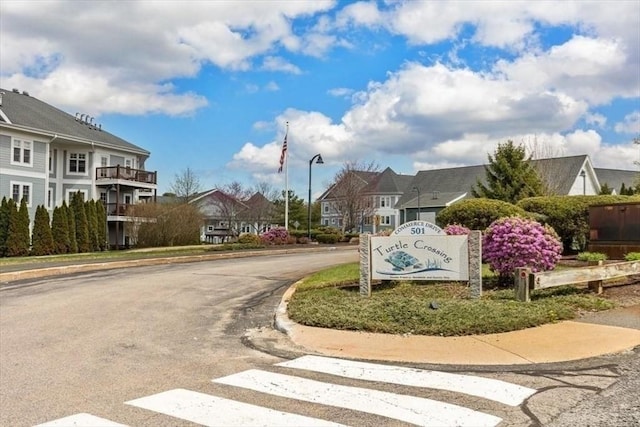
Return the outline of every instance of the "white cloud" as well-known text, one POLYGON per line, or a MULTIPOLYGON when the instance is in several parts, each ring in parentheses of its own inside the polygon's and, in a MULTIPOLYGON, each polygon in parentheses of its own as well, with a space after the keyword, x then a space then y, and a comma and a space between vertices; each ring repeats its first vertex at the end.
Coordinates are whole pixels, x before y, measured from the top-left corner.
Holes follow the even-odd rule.
POLYGON ((607 119, 604 115, 595 113, 588 113, 586 114, 585 115, 585 122, 590 125, 594 125, 599 127, 602 128, 606 125, 607 119))
POLYGON ((623 121, 616 124, 614 128, 616 132, 636 135, 640 135, 640 111, 637 110, 625 116, 623 121))
POLYGON ((348 97, 354 92, 353 89, 347 88, 333 88, 328 91, 328 94, 332 96, 339 97, 348 97))
MULTIPOLYGON (((79 3, 70 1, 38 2, 37 8, 25 2, 7 0, 0 4, 2 15, 2 36, 0 40, 0 57, 2 86, 28 88, 42 99, 55 105, 67 106, 65 94, 73 92, 82 95, 73 101, 73 109, 89 110, 97 108, 90 98, 107 99, 113 101, 99 107, 102 112, 137 114, 157 112, 173 115, 189 114, 207 104, 203 97, 190 93, 178 94, 164 83, 170 79, 195 76, 206 62, 229 70, 250 70, 254 57, 269 54, 275 47, 283 46, 287 49, 328 49, 331 42, 313 34, 309 40, 292 33, 291 21, 329 10, 336 4, 332 1, 284 2, 245 1, 242 8, 230 2, 126 2, 96 1, 79 3)), ((265 60, 265 68, 299 74, 299 69, 281 58, 270 57, 265 60)))
POLYGON ((293 74, 301 74, 300 68, 292 64, 283 58, 282 57, 268 56, 265 57, 263 62, 262 69, 268 71, 280 71, 293 74))

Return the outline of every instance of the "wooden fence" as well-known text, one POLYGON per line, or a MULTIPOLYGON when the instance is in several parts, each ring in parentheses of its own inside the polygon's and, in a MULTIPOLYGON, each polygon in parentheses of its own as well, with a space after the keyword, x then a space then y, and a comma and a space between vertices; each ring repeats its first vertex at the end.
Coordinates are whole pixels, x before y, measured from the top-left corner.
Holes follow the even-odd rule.
POLYGON ((593 290, 598 294, 602 293, 602 281, 607 280, 614 279, 636 274, 640 274, 640 261, 625 262, 572 269, 532 273, 530 268, 520 268, 516 269, 516 285, 515 290, 517 299, 521 301, 530 301, 530 290, 542 289, 564 285, 573 284, 588 283, 589 288, 593 290))

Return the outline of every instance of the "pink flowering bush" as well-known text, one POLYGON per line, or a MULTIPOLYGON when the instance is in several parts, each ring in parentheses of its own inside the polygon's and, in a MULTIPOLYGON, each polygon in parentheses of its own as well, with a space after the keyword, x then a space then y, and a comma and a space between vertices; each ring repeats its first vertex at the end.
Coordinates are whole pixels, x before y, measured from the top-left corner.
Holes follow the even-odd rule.
POLYGON ((483 237, 482 250, 484 259, 489 263, 491 270, 499 272, 502 284, 508 280, 517 267, 530 267, 534 272, 550 270, 554 268, 561 256, 562 250, 562 244, 558 235, 551 227, 542 225, 535 221, 518 217, 506 217, 494 221, 486 230, 483 237))
POLYGON ((470 233, 470 229, 464 226, 457 224, 449 224, 444 228, 444 232, 448 235, 467 235, 470 233))
POLYGON ((261 241, 266 245, 279 245, 286 244, 288 241, 289 235, 287 230, 282 227, 274 228, 266 232, 261 234, 260 237, 261 241))

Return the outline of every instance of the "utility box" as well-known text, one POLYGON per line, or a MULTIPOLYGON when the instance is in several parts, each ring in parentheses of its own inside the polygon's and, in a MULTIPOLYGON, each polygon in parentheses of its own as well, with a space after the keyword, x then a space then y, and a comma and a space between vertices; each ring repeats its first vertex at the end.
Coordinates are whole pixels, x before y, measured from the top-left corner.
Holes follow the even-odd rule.
POLYGON ((604 253, 611 259, 623 259, 625 254, 632 252, 640 252, 640 202, 623 203, 589 206, 589 213, 590 236, 588 248, 590 252, 597 252, 604 253))

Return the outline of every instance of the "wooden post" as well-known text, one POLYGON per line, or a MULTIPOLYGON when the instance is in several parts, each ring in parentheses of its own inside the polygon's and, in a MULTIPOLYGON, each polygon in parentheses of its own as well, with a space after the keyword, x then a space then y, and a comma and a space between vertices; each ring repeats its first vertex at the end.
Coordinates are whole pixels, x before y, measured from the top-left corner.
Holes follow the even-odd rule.
POLYGON ((530 282, 529 278, 531 273, 531 268, 517 268, 515 276, 515 287, 516 299, 520 301, 526 302, 530 302, 530 282))
MULTIPOLYGON (((589 281, 588 284, 588 288, 593 292, 599 295, 603 293, 603 281, 601 280, 596 280, 594 281, 589 281)), ((600 260, 596 262, 598 263, 593 263, 593 265, 595 265, 602 266, 604 261, 600 260)))

